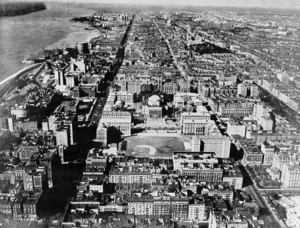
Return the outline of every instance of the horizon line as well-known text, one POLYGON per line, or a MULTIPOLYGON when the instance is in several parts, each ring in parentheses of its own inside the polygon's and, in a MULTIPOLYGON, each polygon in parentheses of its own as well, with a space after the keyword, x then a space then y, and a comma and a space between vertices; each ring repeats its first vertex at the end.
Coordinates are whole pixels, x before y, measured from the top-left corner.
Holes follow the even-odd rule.
POLYGON ((259 0, 250 1, 240 0, 220 0, 222 1, 214 0, 205 0, 201 1, 193 0, 188 0, 184 1, 178 0, 169 0, 163 1, 157 0, 153 1, 139 0, 2 0, 1 3, 18 2, 40 2, 49 3, 54 2, 52 3, 60 2, 58 3, 89 4, 94 4, 98 5, 103 4, 110 4, 114 5, 121 4, 119 5, 151 6, 155 6, 159 7, 163 6, 166 7, 170 6, 174 8, 181 7, 214 7, 221 8, 219 7, 226 8, 247 8, 270 9, 277 9, 300 10, 300 4, 295 2, 295 0, 286 0, 283 2, 280 0, 268 0, 263 3, 259 0))

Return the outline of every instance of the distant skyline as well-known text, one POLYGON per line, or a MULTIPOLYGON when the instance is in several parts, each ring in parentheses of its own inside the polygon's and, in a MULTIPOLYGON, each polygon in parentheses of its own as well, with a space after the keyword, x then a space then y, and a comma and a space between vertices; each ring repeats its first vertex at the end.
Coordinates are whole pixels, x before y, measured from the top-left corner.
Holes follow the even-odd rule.
MULTIPOLYGON (((55 1, 60 2, 66 2, 97 3, 101 4, 102 3, 125 4, 133 4, 162 5, 184 5, 207 6, 231 7, 261 7, 266 8, 264 7, 277 8, 283 8, 300 9, 300 0, 13 0, 14 1, 34 1, 51 2, 55 1)), ((0 2, 11 2, 12 0, 3 0, 0 2)))

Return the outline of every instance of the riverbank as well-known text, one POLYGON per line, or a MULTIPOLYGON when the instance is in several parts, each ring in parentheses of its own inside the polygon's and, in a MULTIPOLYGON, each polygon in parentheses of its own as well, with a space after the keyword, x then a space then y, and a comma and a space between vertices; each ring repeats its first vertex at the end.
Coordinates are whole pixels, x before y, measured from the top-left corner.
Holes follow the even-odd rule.
POLYGON ((41 65, 41 63, 37 63, 26 67, 12 75, 8 77, 2 81, 0 83, 0 88, 1 90, 1 86, 5 85, 4 84, 26 72, 34 69, 35 68, 36 68, 41 65))
POLYGON ((96 9, 88 9, 76 4, 56 3, 48 3, 47 4, 47 10, 32 13, 25 15, 13 17, 0 18, 0 82, 23 69, 26 65, 22 64, 21 61, 30 57, 30 55, 36 53, 40 50, 46 48, 57 48, 74 47, 77 42, 85 41, 97 35, 96 31, 88 30, 89 26, 87 23, 79 23, 71 22, 70 19, 77 17, 88 16, 93 15, 96 11, 96 9))

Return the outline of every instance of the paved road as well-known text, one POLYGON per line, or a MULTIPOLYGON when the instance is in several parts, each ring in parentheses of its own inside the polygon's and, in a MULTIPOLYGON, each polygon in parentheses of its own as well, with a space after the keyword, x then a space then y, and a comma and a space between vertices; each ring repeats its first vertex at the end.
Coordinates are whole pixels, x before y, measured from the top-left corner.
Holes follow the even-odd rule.
POLYGON ((186 75, 186 74, 180 65, 178 64, 177 59, 175 56, 170 44, 168 40, 161 30, 157 24, 155 20, 153 20, 153 24, 154 23, 156 27, 159 31, 161 35, 164 39, 164 40, 166 43, 169 49, 169 51, 173 58, 175 64, 177 68, 180 72, 182 77, 184 77, 185 79, 186 75))
MULTIPOLYGON (((269 214, 266 218, 270 223, 276 223, 279 225, 272 227, 275 228, 279 227, 283 228, 286 228, 286 226, 281 222, 280 221, 277 216, 276 217, 270 206, 262 196, 257 187, 256 188, 255 182, 252 183, 255 183, 244 188, 250 193, 254 200, 258 203, 260 207, 266 209, 269 214)), ((241 161, 237 164, 243 165, 241 161)), ((246 170, 248 173, 247 169, 246 170)), ((250 175, 249 176, 250 178, 250 175)))
POLYGON ((268 205, 267 204, 262 197, 257 191, 253 185, 250 185, 246 187, 247 190, 256 201, 262 209, 263 208, 267 208, 270 213, 270 215, 267 216, 267 218, 269 222, 273 222, 277 220, 271 216, 271 212, 272 211, 268 209, 268 205))

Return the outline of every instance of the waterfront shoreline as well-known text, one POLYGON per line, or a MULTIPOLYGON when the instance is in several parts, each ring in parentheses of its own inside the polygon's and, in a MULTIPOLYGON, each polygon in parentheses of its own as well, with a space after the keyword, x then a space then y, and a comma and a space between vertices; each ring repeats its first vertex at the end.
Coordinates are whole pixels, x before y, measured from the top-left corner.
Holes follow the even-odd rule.
POLYGON ((92 15, 97 11, 93 9, 84 8, 78 5, 59 3, 52 3, 50 2, 45 5, 47 5, 47 10, 32 13, 14 17, 4 17, 0 18, 0 45, 1 49, 0 60, 0 82, 18 72, 27 66, 21 63, 21 61, 30 57, 30 55, 35 54, 46 48, 58 48, 73 47, 78 42, 84 41, 88 38, 88 34, 97 33, 89 31, 90 25, 86 23, 79 23, 70 21, 71 18, 92 15), (69 35, 74 33, 73 38, 69 35), (78 41, 71 41, 74 39, 78 41), (60 40, 66 40, 64 42, 60 40))
POLYGON ((10 76, 6 78, 0 82, 0 86, 2 86, 6 83, 7 83, 11 80, 15 78, 21 74, 27 71, 29 71, 34 68, 39 66, 40 65, 42 64, 40 63, 37 63, 33 64, 22 69, 10 76))
MULTIPOLYGON (((74 48, 76 44, 76 43, 88 41, 95 37, 99 36, 99 31, 95 29, 91 30, 83 30, 75 31, 71 33, 66 37, 60 40, 59 40, 52 44, 44 48, 45 49, 65 49, 63 48, 69 47, 74 48)), ((0 86, 4 86, 3 85, 24 72, 29 69, 34 68, 34 66, 40 65, 42 63, 36 63, 29 66, 26 66, 17 72, 9 76, 0 82, 0 86)))

